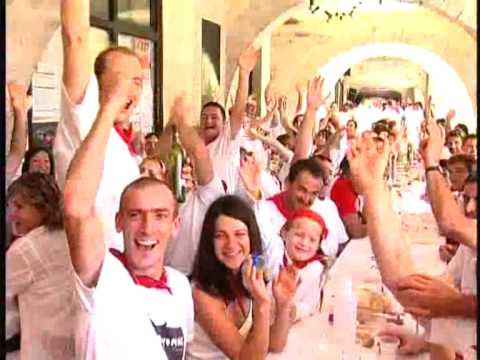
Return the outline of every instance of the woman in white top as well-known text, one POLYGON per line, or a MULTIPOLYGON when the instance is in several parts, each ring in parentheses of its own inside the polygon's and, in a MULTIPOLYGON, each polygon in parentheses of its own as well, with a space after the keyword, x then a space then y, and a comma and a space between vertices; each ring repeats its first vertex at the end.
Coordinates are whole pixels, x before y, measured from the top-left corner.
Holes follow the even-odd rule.
POLYGON ((203 226, 193 272, 193 294, 195 313, 195 334, 193 342, 187 349, 187 359, 264 359, 268 351, 281 351, 285 345, 291 320, 291 306, 296 287, 296 273, 289 267, 282 269, 273 283, 273 294, 277 305, 275 314, 271 317, 271 301, 267 291, 262 269, 253 265, 252 255, 261 255, 263 251, 260 234, 253 210, 242 200, 235 196, 225 196, 216 200, 210 207, 206 214, 203 226))
POLYGON ((71 264, 65 234, 63 230, 63 216, 62 195, 53 177, 39 172, 27 172, 11 184, 7 192, 8 209, 8 218, 13 234, 16 238, 6 253, 6 321, 7 339, 16 334, 21 334, 20 359, 74 359, 74 345, 73 330, 75 306, 73 286, 73 268, 71 264))

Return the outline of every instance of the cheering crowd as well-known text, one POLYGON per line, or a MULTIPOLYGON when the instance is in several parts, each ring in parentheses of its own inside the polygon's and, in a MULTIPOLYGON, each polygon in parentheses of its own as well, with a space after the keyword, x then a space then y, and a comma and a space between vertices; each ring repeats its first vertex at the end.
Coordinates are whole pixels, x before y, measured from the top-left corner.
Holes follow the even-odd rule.
POLYGON ((250 45, 238 58, 239 80, 234 104, 229 110, 216 102, 204 103, 197 128, 197 117, 182 97, 175 98, 166 127, 139 140, 128 121, 142 94, 142 68, 137 54, 125 47, 112 47, 102 51, 91 65, 88 50, 89 0, 64 0, 61 11, 64 59, 60 119, 53 149, 31 148, 26 152, 26 116, 30 103, 24 88, 12 82, 8 87, 15 125, 6 165, 8 229, 6 260, 6 348, 10 359, 264 359, 269 352, 283 352, 291 325, 319 311, 322 303, 321 282, 323 270, 355 239, 369 237, 384 283, 409 314, 429 320, 432 327, 442 326, 442 319, 452 317, 471 329, 467 336, 421 336, 389 329, 401 339, 401 353, 431 352, 434 359, 460 354, 476 344, 476 228, 477 200, 476 135, 461 123, 454 127, 455 113, 451 110, 445 119, 433 119, 428 99, 422 110, 422 104, 368 99, 359 105, 348 104, 340 109, 327 101, 321 76, 313 77, 304 89, 299 85, 296 114, 287 114, 287 98, 276 93, 273 80, 265 92, 266 117, 257 117, 259 100, 248 94, 248 80, 260 53, 250 45), (406 163, 423 162, 428 199, 441 235, 447 238, 438 255, 448 264, 445 274, 437 279, 417 273, 392 202, 396 164, 404 159, 406 163), (175 131, 188 157, 181 174, 188 193, 184 203, 176 202, 166 163, 175 131))

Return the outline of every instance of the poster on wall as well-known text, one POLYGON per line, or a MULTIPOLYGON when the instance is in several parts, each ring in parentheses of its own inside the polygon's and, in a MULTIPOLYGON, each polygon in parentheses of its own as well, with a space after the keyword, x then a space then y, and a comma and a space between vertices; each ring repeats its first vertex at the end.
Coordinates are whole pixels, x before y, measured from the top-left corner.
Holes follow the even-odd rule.
POLYGON ((33 121, 35 122, 39 121, 44 122, 58 121, 59 113, 59 89, 58 78, 55 69, 47 66, 46 64, 38 63, 37 68, 32 77, 32 89, 33 105, 32 109, 33 113, 33 121))
POLYGON ((140 130, 145 135, 153 130, 154 126, 153 122, 154 118, 153 116, 154 106, 153 98, 154 76, 154 43, 150 40, 123 34, 119 34, 118 41, 118 45, 127 47, 135 51, 138 55, 140 57, 144 73, 142 96, 137 107, 134 111, 130 119, 133 126, 136 131, 140 130))
POLYGON ((223 99, 220 99, 220 83, 221 79, 220 74, 221 32, 220 25, 204 19, 202 19, 202 46, 201 69, 201 103, 204 104, 209 101, 216 101, 223 104, 223 99))

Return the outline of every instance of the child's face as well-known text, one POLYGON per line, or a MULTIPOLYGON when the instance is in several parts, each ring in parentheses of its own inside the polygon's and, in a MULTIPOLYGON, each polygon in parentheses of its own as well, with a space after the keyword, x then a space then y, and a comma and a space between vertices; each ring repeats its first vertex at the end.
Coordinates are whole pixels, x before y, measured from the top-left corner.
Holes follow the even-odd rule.
POLYGON ((311 259, 318 251, 323 230, 322 226, 312 219, 305 217, 297 218, 292 221, 289 228, 284 232, 283 237, 287 254, 294 261, 305 261, 311 259))

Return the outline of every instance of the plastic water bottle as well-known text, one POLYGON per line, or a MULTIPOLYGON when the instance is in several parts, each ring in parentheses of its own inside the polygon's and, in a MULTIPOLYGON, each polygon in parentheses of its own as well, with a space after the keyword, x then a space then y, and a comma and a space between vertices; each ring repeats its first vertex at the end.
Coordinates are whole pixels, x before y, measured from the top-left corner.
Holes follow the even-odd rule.
POLYGON ((333 312, 334 318, 333 320, 334 334, 336 342, 343 354, 349 358, 355 354, 356 348, 356 330, 357 308, 357 301, 352 288, 352 280, 348 278, 346 279, 341 279, 338 285, 337 291, 335 296, 335 300, 333 312))

